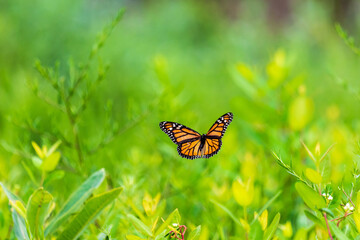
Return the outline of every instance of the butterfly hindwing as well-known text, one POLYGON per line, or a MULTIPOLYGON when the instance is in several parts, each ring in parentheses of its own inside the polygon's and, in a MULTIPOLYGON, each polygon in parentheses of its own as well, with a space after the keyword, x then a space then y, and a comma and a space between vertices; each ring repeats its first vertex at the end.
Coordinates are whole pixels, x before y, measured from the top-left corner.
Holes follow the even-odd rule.
POLYGON ((188 159, 192 159, 201 158, 201 153, 200 149, 201 143, 200 139, 197 139, 190 141, 179 144, 177 149, 180 156, 188 159))
POLYGON ((205 137, 205 142, 202 150, 202 154, 204 158, 209 158, 214 155, 217 154, 221 147, 222 143, 221 139, 210 139, 205 137))

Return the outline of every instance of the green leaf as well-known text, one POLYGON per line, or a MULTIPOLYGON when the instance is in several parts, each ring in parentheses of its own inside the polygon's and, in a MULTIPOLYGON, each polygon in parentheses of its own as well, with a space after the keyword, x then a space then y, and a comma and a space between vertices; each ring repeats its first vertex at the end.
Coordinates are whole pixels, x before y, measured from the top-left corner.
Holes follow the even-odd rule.
POLYGON ((315 223, 319 224, 321 226, 325 227, 325 226, 324 222, 311 212, 307 210, 303 211, 305 212, 305 214, 307 217, 308 218, 315 223))
POLYGON ((194 229, 192 230, 187 239, 190 240, 198 240, 200 236, 201 232, 201 225, 198 226, 194 229))
POLYGON ((115 200, 123 189, 124 188, 118 187, 104 193, 95 196, 91 198, 87 201, 82 209, 72 220, 66 227, 57 240, 67 239, 65 240, 72 239, 76 239, 89 224, 94 221, 96 217, 100 214, 103 209, 114 200, 115 200))
MULTIPOLYGON (((14 224, 13 228, 14 230, 15 235, 17 238, 18 239, 29 239, 28 228, 27 230, 26 220, 14 209, 12 209, 12 217, 14 224)), ((11 202, 15 202, 19 201, 23 206, 23 204, 19 198, 11 192, 4 186, 2 182, 0 182, 0 185, 5 193, 10 203, 11 202)))
POLYGON ((44 154, 43 152, 36 142, 33 141, 31 142, 34 149, 37 154, 41 159, 44 158, 44 154))
POLYGON ((301 197, 308 206, 309 207, 314 210, 321 208, 325 208, 326 207, 326 203, 323 197, 318 193, 314 190, 303 183, 301 182, 297 182, 295 185, 295 187, 297 191, 301 197))
POLYGON ((57 166, 61 156, 60 152, 55 152, 53 153, 44 159, 41 166, 42 170, 46 171, 47 172, 53 171, 56 167, 57 166))
POLYGON ((332 209, 326 208, 321 208, 320 210, 327 213, 329 215, 334 218, 335 216, 335 214, 330 210, 332 209))
POLYGON ((12 216, 14 224, 13 229, 14 232, 17 239, 31 240, 30 239, 27 231, 26 224, 24 218, 23 218, 14 210, 12 210, 12 216))
POLYGON ((227 208, 221 204, 216 201, 212 199, 210 201, 212 202, 228 214, 234 221, 236 223, 240 226, 243 227, 242 223, 239 221, 237 217, 235 217, 235 215, 227 208))
POLYGON ((37 189, 30 197, 27 206, 27 220, 29 224, 30 231, 35 239, 44 239, 43 225, 44 223, 45 218, 47 215, 50 204, 53 198, 52 195, 41 187, 41 188, 37 189))
POLYGON ((263 236, 263 231, 261 227, 261 225, 259 221, 256 221, 255 223, 251 225, 249 235, 249 239, 252 240, 261 240, 263 236))
POLYGON ((14 200, 16 201, 9 201, 10 204, 14 209, 17 213, 25 219, 26 219, 26 209, 23 203, 19 200, 14 200))
POLYGON ((280 219, 280 213, 277 213, 275 217, 274 216, 273 220, 269 226, 265 231, 263 239, 266 240, 271 240, 273 237, 277 229, 280 219))
POLYGON ((345 240, 351 240, 344 234, 346 233, 344 233, 338 228, 334 222, 330 222, 329 220, 328 224, 329 223, 330 228, 332 232, 338 239, 345 240))
POLYGON ((310 168, 306 168, 305 173, 306 177, 312 182, 316 184, 320 184, 322 181, 323 180, 322 177, 319 172, 316 171, 310 168))
POLYGON ((181 219, 181 217, 179 213, 178 209, 175 209, 168 217, 164 223, 156 230, 155 235, 155 236, 158 235, 168 227, 172 223, 180 223, 181 219))
POLYGON ((128 220, 132 223, 134 227, 144 234, 148 235, 148 236, 152 237, 152 233, 149 227, 144 224, 143 222, 133 215, 132 214, 128 214, 127 216, 128 220))
POLYGON ((282 192, 281 190, 277 192, 271 199, 266 202, 262 208, 258 211, 258 215, 254 218, 250 224, 250 225, 254 224, 254 223, 263 212, 266 209, 279 197, 282 192))
POLYGON ((51 222, 48 226, 45 231, 45 236, 56 231, 58 227, 66 221, 70 215, 77 211, 82 206, 85 201, 102 182, 104 180, 105 174, 104 168, 92 174, 74 193, 73 193, 59 212, 51 222))
POLYGON ((51 146, 47 153, 49 157, 53 152, 57 151, 56 150, 62 142, 63 141, 59 140, 51 146))
POLYGON ((53 181, 61 179, 64 177, 65 173, 63 170, 58 170, 54 171, 49 174, 48 175, 45 179, 43 184, 45 188, 47 186, 53 181))

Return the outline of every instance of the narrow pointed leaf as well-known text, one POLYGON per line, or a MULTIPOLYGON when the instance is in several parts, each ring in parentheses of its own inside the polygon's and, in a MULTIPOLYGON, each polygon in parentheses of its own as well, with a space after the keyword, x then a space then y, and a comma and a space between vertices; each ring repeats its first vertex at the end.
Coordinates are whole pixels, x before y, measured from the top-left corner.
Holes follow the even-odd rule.
POLYGON ((127 217, 128 219, 136 229, 142 233, 142 234, 147 235, 150 237, 152 237, 152 233, 149 227, 145 224, 139 219, 133 215, 132 214, 128 214, 127 217))
POLYGON ((93 197, 87 201, 82 209, 72 220, 66 227, 57 240, 62 240, 77 239, 82 232, 90 223, 94 221, 96 217, 100 214, 103 209, 114 200, 116 199, 122 190, 123 188, 119 187, 93 197))
POLYGON ((167 226, 171 225, 171 223, 179 223, 181 219, 180 220, 180 215, 178 209, 175 209, 168 217, 164 223, 159 227, 155 233, 155 235, 157 235, 161 233, 161 232, 167 228, 167 226))
POLYGON ((341 231, 337 225, 333 222, 329 222, 329 225, 332 232, 338 239, 345 240, 350 240, 346 235, 346 234, 341 231))
POLYGON ((27 231, 26 224, 24 218, 22 218, 13 208, 12 212, 12 216, 14 224, 13 229, 14 232, 17 239, 31 240, 30 239, 27 231))
POLYGON ((278 227, 278 226, 280 219, 280 213, 277 213, 270 225, 265 231, 263 239, 266 240, 271 240, 273 237, 278 227))
MULTIPOLYGON (((26 220, 13 208, 12 209, 12 217, 14 225, 13 226, 14 232, 17 239, 24 239, 28 240, 29 239, 29 235, 26 224, 26 220)), ((19 198, 11 192, 4 186, 2 182, 0 182, 0 185, 5 193, 9 201, 10 202, 14 202, 15 204, 18 200, 23 206, 23 204, 19 198)))
POLYGON ((217 206, 227 213, 234 221, 236 223, 240 226, 243 227, 243 225, 233 213, 227 208, 223 205, 212 199, 210 201, 214 203, 217 206))
POLYGON ((69 216, 78 210, 93 192, 102 182, 104 180, 105 174, 104 168, 92 174, 73 194, 69 198, 65 204, 60 210, 53 220, 49 224, 45 231, 45 236, 53 232, 68 219, 69 216))
POLYGON ((200 236, 201 232, 201 225, 197 226, 195 229, 194 228, 191 232, 188 237, 188 240, 198 240, 200 236))
POLYGON ((44 239, 43 226, 45 218, 47 215, 50 205, 51 202, 53 198, 51 194, 43 189, 44 188, 38 188, 30 197, 27 206, 27 219, 29 224, 30 230, 32 234, 35 239, 44 239))

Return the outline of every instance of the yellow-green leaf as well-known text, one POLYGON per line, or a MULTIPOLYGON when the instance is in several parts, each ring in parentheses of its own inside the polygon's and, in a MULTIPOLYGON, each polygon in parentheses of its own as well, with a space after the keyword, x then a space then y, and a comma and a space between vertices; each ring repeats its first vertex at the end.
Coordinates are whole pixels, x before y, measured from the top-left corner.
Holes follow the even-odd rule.
POLYGON ((53 152, 52 154, 45 159, 42 163, 41 167, 44 171, 49 172, 54 170, 58 164, 59 161, 61 156, 60 152, 53 152))
POLYGON ((247 183, 243 183, 240 179, 238 179, 233 182, 232 187, 233 194, 235 199, 238 203, 239 204, 244 207, 248 206, 252 203, 254 196, 254 188, 253 184, 251 180, 248 180, 247 183))
POLYGON ((304 128, 310 121, 312 119, 313 115, 314 108, 312 99, 309 98, 305 96, 298 96, 291 102, 289 107, 288 114, 288 121, 291 129, 294 130, 300 130, 304 128))
POLYGON ((317 209, 324 208, 326 207, 326 203, 323 197, 313 189, 301 182, 297 182, 295 185, 295 187, 297 191, 301 197, 308 206, 309 207, 314 210, 317 209))
POLYGON ((23 217, 25 220, 26 218, 26 209, 23 203, 19 200, 10 200, 9 202, 11 206, 15 209, 17 213, 23 217))
POLYGON ((26 214, 27 216, 27 220, 29 224, 30 230, 32 234, 35 239, 44 239, 44 230, 43 232, 44 226, 44 221, 47 216, 51 202, 53 198, 52 195, 41 187, 41 188, 37 189, 30 197, 27 206, 26 214))
POLYGON ((33 141, 31 142, 34 149, 37 154, 41 159, 45 157, 44 153, 43 152, 36 142, 33 141))
POLYGON ((275 217, 274 216, 273 220, 268 228, 265 230, 263 239, 266 240, 271 240, 274 235, 277 229, 280 219, 280 213, 277 213, 275 217))
POLYGON ((310 168, 306 168, 305 173, 306 177, 312 182, 316 184, 320 184, 322 181, 322 177, 319 172, 316 171, 310 168))

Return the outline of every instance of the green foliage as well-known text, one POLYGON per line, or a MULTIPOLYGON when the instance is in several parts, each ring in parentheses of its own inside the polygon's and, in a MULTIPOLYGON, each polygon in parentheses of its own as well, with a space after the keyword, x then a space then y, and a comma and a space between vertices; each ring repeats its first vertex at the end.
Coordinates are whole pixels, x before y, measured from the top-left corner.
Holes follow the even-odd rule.
POLYGON ((87 201, 80 212, 73 218, 71 222, 68 223, 66 228, 60 235, 58 239, 77 239, 82 232, 97 216, 108 204, 115 200, 122 190, 123 189, 119 187, 98 195, 94 196, 87 201))
POLYGON ((29 198, 26 210, 26 218, 29 225, 30 230, 31 234, 34 238, 35 239, 44 239, 44 234, 43 227, 45 219, 47 216, 53 197, 50 193, 46 191, 42 188, 40 188, 36 190, 35 191, 29 198))
POLYGON ((196 240, 251 239, 358 239, 360 234, 360 152, 359 143, 360 123, 358 78, 359 38, 359 14, 335 15, 332 3, 311 1, 294 1, 278 23, 270 9, 284 9, 269 1, 243 1, 237 6, 235 2, 213 1, 209 2, 189 1, 38 1, 6 1, 0 5, 0 45, 0 177, 0 239, 122 239, 135 240, 192 239, 196 240), (216 118, 227 111, 234 112, 234 119, 223 138, 220 152, 209 159, 186 160, 178 156, 176 147, 158 127, 159 121, 175 121, 205 133, 216 118), (333 25, 336 17, 342 23, 333 25))

